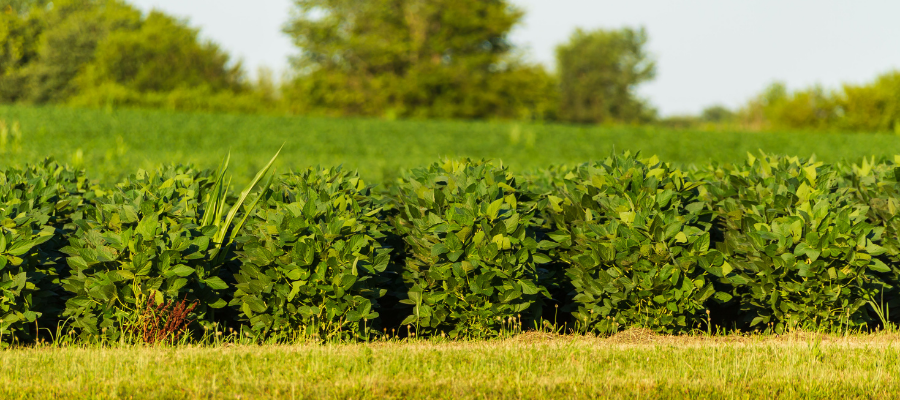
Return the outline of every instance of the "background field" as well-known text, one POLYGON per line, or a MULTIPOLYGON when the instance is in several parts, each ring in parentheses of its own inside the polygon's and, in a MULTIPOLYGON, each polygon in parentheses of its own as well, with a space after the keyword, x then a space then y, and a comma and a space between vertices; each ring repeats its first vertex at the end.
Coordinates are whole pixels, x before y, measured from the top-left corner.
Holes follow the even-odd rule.
POLYGON ((237 183, 247 181, 283 143, 285 148, 276 165, 279 169, 339 165, 358 169, 363 177, 374 183, 395 177, 400 169, 427 165, 443 156, 501 159, 515 171, 564 163, 573 164, 604 158, 612 151, 641 150, 647 155, 656 154, 661 160, 682 164, 702 164, 710 161, 740 162, 746 159, 746 153, 758 151, 807 157, 814 155, 824 161, 900 154, 900 136, 888 134, 840 134, 789 132, 774 133, 673 130, 651 127, 605 127, 531 123, 440 121, 390 121, 379 119, 348 118, 340 119, 246 115, 185 113, 142 110, 92 110, 57 107, 0 106, 0 119, 10 126, 18 122, 22 136, 17 140, 9 133, 5 153, 0 154, 0 166, 15 165, 52 156, 61 161, 86 168, 90 175, 108 183, 139 168, 152 168, 163 163, 192 163, 205 168, 215 168, 228 151, 232 152, 232 169, 237 183))

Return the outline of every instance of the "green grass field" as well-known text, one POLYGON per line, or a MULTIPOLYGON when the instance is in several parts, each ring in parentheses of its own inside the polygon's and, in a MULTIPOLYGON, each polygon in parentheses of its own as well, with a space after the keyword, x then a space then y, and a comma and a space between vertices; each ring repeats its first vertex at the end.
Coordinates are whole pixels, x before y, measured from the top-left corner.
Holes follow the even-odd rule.
POLYGON ((864 399, 897 397, 900 386, 900 347, 897 334, 854 335, 849 337, 796 334, 778 337, 659 337, 629 330, 607 339, 528 334, 511 339, 475 342, 403 342, 339 345, 179 347, 79 348, 40 348, 0 352, 0 397, 8 399, 24 398, 245 399, 283 398, 288 399, 336 398, 371 399, 511 399, 534 398, 557 399, 809 399, 864 399))
POLYGON ((374 183, 396 176, 401 169, 427 165, 443 156, 500 159, 517 171, 563 163, 574 164, 604 158, 613 151, 630 150, 659 155, 660 160, 684 164, 744 161, 748 152, 762 151, 806 157, 814 155, 822 161, 900 154, 900 139, 895 135, 867 134, 760 133, 677 131, 648 127, 602 127, 503 122, 419 121, 389 121, 377 119, 346 119, 182 113, 141 110, 90 110, 49 107, 0 106, 0 120, 11 126, 18 121, 20 137, 15 138, 11 131, 0 151, 0 166, 19 164, 49 156, 87 169, 90 176, 109 182, 137 168, 153 168, 162 163, 193 163, 204 168, 215 168, 226 154, 231 150, 236 183, 246 182, 284 143, 285 148, 276 166, 280 168, 301 168, 312 165, 342 165, 359 170, 364 178, 374 183))

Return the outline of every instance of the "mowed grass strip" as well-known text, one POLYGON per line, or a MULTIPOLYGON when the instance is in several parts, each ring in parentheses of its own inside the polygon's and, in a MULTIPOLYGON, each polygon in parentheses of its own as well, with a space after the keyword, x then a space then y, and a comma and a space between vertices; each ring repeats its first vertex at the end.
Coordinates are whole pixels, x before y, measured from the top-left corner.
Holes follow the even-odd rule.
POLYGON ((242 346, 150 348, 44 348, 11 350, 0 353, 0 398, 355 398, 359 399, 402 398, 632 398, 637 399, 760 398, 895 398, 900 396, 900 347, 898 335, 835 336, 793 335, 778 337, 681 337, 631 336, 626 332, 608 339, 527 335, 503 341, 382 343, 348 345, 242 346))
POLYGON ((8 134, 6 148, 0 150, 0 166, 19 165, 52 156, 63 162, 86 168, 89 176, 110 183, 139 168, 152 169, 161 164, 193 163, 202 168, 216 168, 227 152, 232 151, 232 171, 238 185, 247 183, 281 145, 286 145, 275 165, 281 172, 289 168, 300 169, 315 165, 330 166, 340 165, 359 170, 363 178, 375 184, 393 179, 404 169, 426 166, 444 156, 501 159, 516 172, 562 164, 575 164, 604 159, 613 151, 643 151, 645 155, 658 155, 660 160, 681 164, 705 164, 711 161, 744 162, 747 153, 761 151, 804 157, 815 155, 822 161, 857 160, 862 157, 900 154, 900 141, 895 134, 844 134, 785 132, 764 133, 673 130, 654 127, 620 127, 510 122, 427 121, 394 121, 366 118, 336 118, 188 113, 153 110, 106 110, 0 105, 0 119, 10 127, 18 121, 20 138, 8 134))

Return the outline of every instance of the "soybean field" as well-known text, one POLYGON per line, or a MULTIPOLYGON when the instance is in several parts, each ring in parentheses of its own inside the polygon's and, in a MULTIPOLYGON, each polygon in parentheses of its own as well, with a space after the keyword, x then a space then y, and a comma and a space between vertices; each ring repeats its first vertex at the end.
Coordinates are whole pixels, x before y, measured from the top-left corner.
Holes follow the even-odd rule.
POLYGON ((442 157, 488 158, 502 161, 517 173, 558 164, 576 164, 604 159, 613 152, 640 151, 647 156, 656 155, 670 163, 702 165, 712 161, 736 163, 746 160, 748 152, 790 155, 830 162, 842 160, 857 161, 860 157, 900 155, 900 141, 896 135, 883 134, 779 132, 771 133, 685 131, 651 127, 606 127, 514 122, 414 121, 393 121, 375 119, 185 113, 153 110, 102 110, 0 105, 0 166, 19 165, 52 156, 59 161, 87 171, 89 177, 108 183, 116 182, 138 168, 153 169, 163 164, 193 164, 201 168, 215 168, 229 151, 233 154, 231 171, 235 176, 235 183, 246 183, 280 146, 285 146, 274 167, 280 170, 343 165, 345 169, 358 170, 362 178, 377 184, 397 178, 402 170, 426 165, 442 157))

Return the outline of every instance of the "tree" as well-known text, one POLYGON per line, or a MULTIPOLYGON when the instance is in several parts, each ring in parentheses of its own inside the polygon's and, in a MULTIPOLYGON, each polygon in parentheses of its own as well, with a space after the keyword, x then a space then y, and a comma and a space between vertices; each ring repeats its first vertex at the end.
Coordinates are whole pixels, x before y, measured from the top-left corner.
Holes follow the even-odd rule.
POLYGON ((36 103, 68 103, 84 106, 120 104, 143 106, 200 109, 221 109, 223 105, 234 104, 234 109, 253 109, 254 99, 239 99, 243 104, 237 104, 236 93, 244 91, 243 72, 240 63, 231 63, 228 55, 213 43, 200 41, 198 30, 189 27, 186 22, 156 11, 145 15, 122 0, 16 0, 16 7, 11 4, 0 15, 0 102, 28 101, 36 103))
POLYGON ((78 78, 78 83, 84 91, 105 83, 114 83, 139 92, 168 92, 179 88, 207 86, 213 91, 227 90, 241 91, 243 74, 240 62, 230 66, 229 55, 213 43, 199 41, 197 30, 191 28, 184 22, 157 11, 151 11, 135 29, 122 29, 111 32, 97 46, 92 59, 83 69, 78 78))
POLYGON ((878 132, 889 132, 900 134, 900 71, 891 71, 877 77, 873 82, 860 85, 844 84, 842 90, 835 95, 835 100, 841 112, 839 127, 848 130, 878 132))
POLYGON ((524 14, 504 0, 295 0, 296 13, 285 29, 301 52, 292 60, 297 77, 293 92, 288 96, 308 110, 336 114, 456 117, 517 117, 542 109, 547 93, 536 96, 532 92, 534 87, 552 88, 551 77, 539 67, 524 64, 515 55, 506 35, 524 14))
POLYGON ((38 59, 27 67, 30 77, 28 99, 37 103, 61 102, 76 94, 78 89, 74 80, 87 64, 93 60, 97 46, 112 32, 125 29, 137 29, 141 20, 141 12, 123 2, 114 0, 58 0, 53 2, 52 7, 40 13, 38 17, 44 23, 46 28, 41 34, 41 46, 38 59))
POLYGON ((728 122, 734 119, 734 112, 729 109, 723 105, 718 104, 706 108, 701 112, 700 119, 705 122, 720 123, 728 122))
POLYGON ((24 67, 39 58, 39 38, 44 25, 33 14, 25 15, 25 8, 18 3, 10 4, 6 3, 0 10, 0 102, 14 102, 22 99, 26 89, 28 78, 24 71, 24 67))
POLYGON ((18 14, 26 14, 34 8, 46 6, 49 0, 0 0, 0 12, 14 12, 18 14))
POLYGON ((618 30, 599 30, 587 32, 578 28, 568 42, 557 47, 556 51, 560 86, 560 102, 559 117, 566 121, 584 123, 628 122, 645 122, 655 117, 655 111, 636 95, 635 90, 638 85, 655 77, 655 63, 645 50, 648 37, 644 29, 623 28, 618 30))

